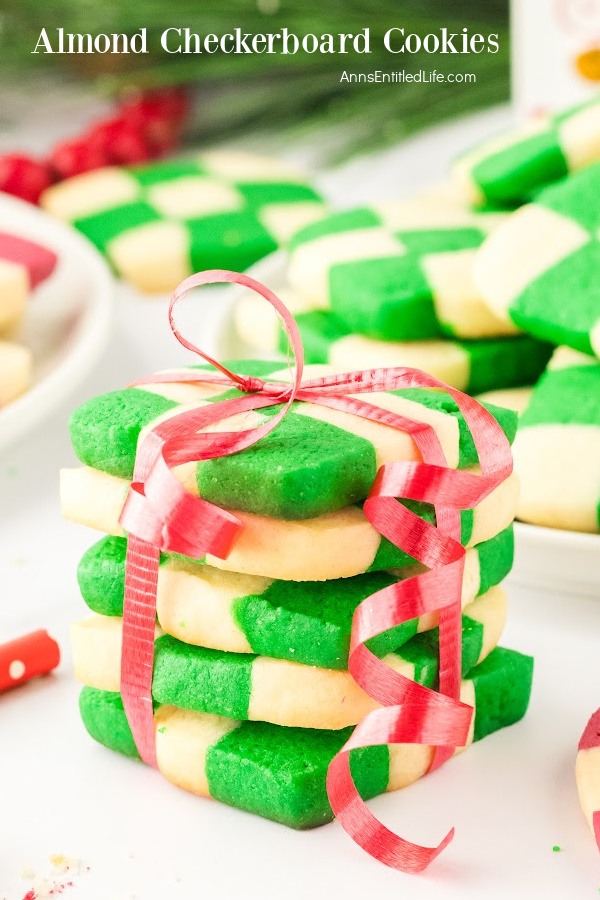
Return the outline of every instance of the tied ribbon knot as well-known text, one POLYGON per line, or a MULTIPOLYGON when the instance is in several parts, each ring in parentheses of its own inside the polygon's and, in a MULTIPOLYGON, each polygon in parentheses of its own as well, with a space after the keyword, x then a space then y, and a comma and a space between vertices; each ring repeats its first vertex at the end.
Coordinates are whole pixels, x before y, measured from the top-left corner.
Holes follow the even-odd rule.
POLYGON ((452 841, 453 829, 433 848, 415 844, 392 832, 373 816, 355 787, 350 768, 350 751, 371 746, 413 743, 434 748, 430 770, 438 767, 469 740, 474 708, 460 701, 462 636, 461 629, 461 597, 465 549, 461 543, 460 510, 473 508, 512 473, 510 444, 494 417, 472 398, 413 368, 378 368, 303 380, 303 348, 297 325, 286 307, 271 290, 248 276, 223 270, 213 270, 189 276, 174 292, 169 309, 170 328, 181 344, 215 367, 216 373, 189 369, 142 378, 136 385, 166 383, 207 384, 238 389, 242 395, 188 408, 155 425, 138 445, 133 481, 119 521, 128 534, 127 546, 120 693, 140 758, 157 768, 152 698, 152 682, 158 570, 161 550, 199 558, 208 554, 225 559, 244 525, 234 514, 188 492, 172 471, 176 467, 244 451, 276 428, 296 401, 314 403, 409 434, 421 460, 382 464, 363 507, 366 518, 378 532, 427 568, 423 573, 399 581, 365 599, 353 613, 348 669, 354 679, 380 706, 360 722, 328 768, 327 791, 333 813, 354 841, 380 862, 406 872, 420 872, 452 841), (174 321, 174 309, 193 287, 223 282, 235 283, 254 290, 273 306, 279 316, 295 360, 291 382, 271 382, 231 371, 183 337, 174 321), (450 469, 434 427, 392 412, 361 396, 412 387, 441 389, 455 400, 473 436, 481 474, 450 469), (424 687, 394 671, 368 649, 368 640, 409 620, 437 611, 439 619, 439 691, 424 687), (281 404, 281 409, 266 421, 248 429, 213 431, 213 427, 232 417, 281 404), (436 525, 427 522, 402 504, 401 498, 433 505, 436 525))

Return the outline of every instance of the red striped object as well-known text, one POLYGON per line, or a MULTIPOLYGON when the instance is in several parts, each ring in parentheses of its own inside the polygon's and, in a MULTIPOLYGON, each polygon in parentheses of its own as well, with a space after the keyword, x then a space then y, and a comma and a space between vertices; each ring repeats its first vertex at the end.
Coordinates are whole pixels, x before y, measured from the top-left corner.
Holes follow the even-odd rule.
POLYGON ((60 650, 56 641, 44 630, 39 630, 0 645, 0 692, 8 690, 17 685, 37 677, 47 674, 59 665, 60 659, 60 650))

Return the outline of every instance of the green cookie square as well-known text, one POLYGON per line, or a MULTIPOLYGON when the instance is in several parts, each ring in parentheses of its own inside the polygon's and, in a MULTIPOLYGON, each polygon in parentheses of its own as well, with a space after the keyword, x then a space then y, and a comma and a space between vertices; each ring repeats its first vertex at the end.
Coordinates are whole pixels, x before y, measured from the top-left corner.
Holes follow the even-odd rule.
POLYGON ((244 270, 261 258, 277 248, 276 242, 250 209, 238 212, 222 213, 190 220, 185 223, 190 235, 190 255, 191 267, 193 271, 217 268, 236 270, 244 270))
POLYGON ((329 284, 331 309, 345 324, 349 329, 368 336, 385 340, 417 340, 438 337, 442 334, 435 312, 431 289, 421 267, 420 258, 415 254, 399 255, 336 264, 329 270, 329 284))
POLYGON ((136 201, 100 212, 90 216, 74 220, 73 225, 93 243, 99 251, 106 252, 110 242, 121 234, 152 222, 161 221, 162 217, 152 206, 143 201, 136 201))

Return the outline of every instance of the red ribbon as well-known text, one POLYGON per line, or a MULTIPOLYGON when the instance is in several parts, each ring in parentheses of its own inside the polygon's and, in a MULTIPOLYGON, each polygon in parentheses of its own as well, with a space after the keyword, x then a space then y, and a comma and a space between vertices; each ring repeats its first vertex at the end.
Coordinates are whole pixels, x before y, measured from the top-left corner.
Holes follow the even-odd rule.
POLYGON ((298 327, 286 307, 268 288, 246 275, 215 269, 188 277, 174 292, 169 309, 169 323, 179 342, 216 368, 220 374, 190 370, 152 376, 135 384, 200 382, 239 388, 244 395, 182 412, 155 426, 138 447, 133 482, 119 521, 128 533, 124 609, 121 689, 125 710, 141 758, 150 765, 157 767, 152 706, 152 681, 157 578, 161 550, 198 558, 208 554, 226 558, 243 524, 235 515, 186 492, 170 470, 177 465, 237 453, 253 445, 278 426, 294 401, 305 401, 337 409, 411 434, 423 460, 419 462, 394 462, 381 466, 363 508, 365 515, 378 532, 426 566, 429 571, 392 585, 365 599, 354 612, 348 668, 355 680, 382 707, 366 716, 328 767, 327 791, 334 814, 351 837, 372 856, 391 867, 408 872, 422 871, 452 839, 452 829, 436 847, 422 847, 391 832, 373 816, 355 788, 349 765, 349 751, 362 747, 413 742, 436 747, 431 769, 439 766, 467 741, 474 709, 460 701, 461 661, 461 592, 465 550, 460 541, 460 510, 474 507, 512 473, 512 461, 509 443, 493 416, 473 399, 416 369, 378 368, 302 381, 303 349, 298 327), (174 308, 193 287, 222 282, 236 283, 255 290, 275 308, 289 339, 295 362, 292 383, 270 382, 233 373, 184 338, 174 324, 174 308), (449 469, 433 426, 405 418, 353 395, 410 387, 440 388, 452 396, 470 428, 479 458, 481 475, 449 469), (439 610, 439 691, 428 689, 392 670, 366 647, 367 640, 408 620, 439 610), (236 432, 197 432, 233 415, 284 403, 283 409, 260 426, 236 432), (437 525, 429 524, 397 501, 402 498, 433 504, 437 525))

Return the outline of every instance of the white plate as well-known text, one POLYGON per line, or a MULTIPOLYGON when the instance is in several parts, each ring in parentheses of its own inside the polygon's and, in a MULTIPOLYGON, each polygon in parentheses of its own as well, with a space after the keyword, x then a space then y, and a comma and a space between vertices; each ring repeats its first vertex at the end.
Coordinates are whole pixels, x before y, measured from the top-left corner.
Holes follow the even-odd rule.
MULTIPOLYGON (((218 339, 218 350, 222 359, 229 359, 249 357, 255 356, 258 351, 238 335, 234 327, 234 313, 237 302, 243 294, 248 292, 247 288, 237 285, 233 285, 225 289, 227 296, 224 305, 226 310, 218 339)), ((247 270, 246 274, 267 286, 277 294, 286 287, 286 280, 285 276, 287 253, 284 249, 275 251, 256 263, 247 270)), ((264 356, 269 358, 274 355, 265 351, 264 356)), ((276 314, 273 310, 273 320, 276 314)), ((267 306, 267 300, 263 303, 267 306)))
POLYGON ((512 582, 556 592, 574 593, 600 599, 600 535, 575 532, 548 528, 517 522, 515 526, 515 561, 511 576, 512 582))
MULTIPOLYGON (((562 591, 600 598, 600 535, 588 534, 540 527, 517 522, 515 526, 516 553, 511 578, 513 582, 546 590, 562 591)), ((235 332, 233 326, 233 312, 236 300, 246 288, 230 287, 229 311, 220 336, 220 348, 221 358, 239 358, 256 355, 256 349, 248 346, 235 332)), ((262 260, 248 270, 248 274, 277 292, 285 287, 285 252, 280 250, 262 260)))
POLYGON ((64 400, 96 363, 108 340, 112 309, 113 282, 107 265, 92 245, 77 233, 33 206, 0 193, 0 229, 38 242, 52 249, 58 255, 58 263, 54 273, 34 291, 29 301, 24 323, 15 339, 31 348, 34 358, 33 385, 26 393, 0 411, 0 450, 40 425, 44 418, 64 400))

